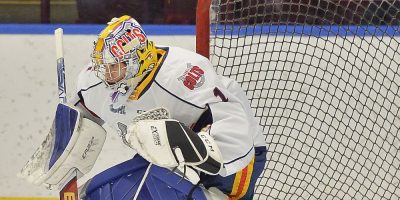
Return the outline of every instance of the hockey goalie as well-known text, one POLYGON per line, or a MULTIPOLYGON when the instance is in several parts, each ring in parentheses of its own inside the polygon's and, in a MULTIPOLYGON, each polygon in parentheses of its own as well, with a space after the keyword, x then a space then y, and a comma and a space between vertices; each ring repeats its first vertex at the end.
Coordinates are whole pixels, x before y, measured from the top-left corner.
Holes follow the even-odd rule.
MULTIPOLYGON (((22 170, 19 175, 36 184, 43 184, 51 188, 63 189, 74 173, 78 174, 78 179, 91 171, 103 148, 104 141, 113 133, 105 131, 104 124, 115 129, 122 142, 116 148, 129 147, 138 154, 113 166, 105 168, 83 183, 78 182, 79 199, 207 199, 252 199, 256 181, 264 168, 266 160, 266 146, 265 141, 245 94, 236 82, 222 76, 217 75, 208 59, 193 52, 176 47, 157 46, 147 36, 138 22, 129 16, 123 16, 111 20, 98 36, 95 42, 91 56, 92 62, 82 70, 78 78, 76 98, 68 103, 58 105, 53 125, 48 136, 22 170)), ((113 160, 113 156, 102 159, 113 160)))

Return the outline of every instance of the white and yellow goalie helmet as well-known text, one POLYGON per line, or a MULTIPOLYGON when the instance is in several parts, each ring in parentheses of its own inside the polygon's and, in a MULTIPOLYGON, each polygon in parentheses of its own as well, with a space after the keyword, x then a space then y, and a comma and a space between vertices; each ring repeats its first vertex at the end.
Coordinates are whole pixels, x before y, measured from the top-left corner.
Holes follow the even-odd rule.
POLYGON ((126 82, 132 85, 139 82, 154 67, 157 62, 156 50, 153 42, 149 41, 145 33, 139 23, 131 17, 126 15, 121 17, 112 19, 106 28, 102 30, 95 42, 93 51, 91 56, 96 74, 106 85, 110 86, 119 85, 116 83, 126 82))

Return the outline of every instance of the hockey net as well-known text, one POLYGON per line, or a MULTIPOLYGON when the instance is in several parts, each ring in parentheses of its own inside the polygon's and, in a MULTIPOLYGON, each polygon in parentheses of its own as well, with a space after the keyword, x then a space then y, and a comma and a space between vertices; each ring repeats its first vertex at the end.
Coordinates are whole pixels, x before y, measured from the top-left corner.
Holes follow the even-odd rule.
POLYGON ((206 31, 197 35, 197 45, 199 53, 208 54, 218 73, 237 80, 246 92, 256 116, 263 128, 268 149, 267 162, 263 175, 257 182, 255 199, 400 199, 400 95, 399 91, 400 79, 399 65, 400 59, 399 47, 400 43, 400 1, 304 0, 211 0, 211 7, 207 6, 208 0, 199 0, 198 15, 197 31, 206 31))

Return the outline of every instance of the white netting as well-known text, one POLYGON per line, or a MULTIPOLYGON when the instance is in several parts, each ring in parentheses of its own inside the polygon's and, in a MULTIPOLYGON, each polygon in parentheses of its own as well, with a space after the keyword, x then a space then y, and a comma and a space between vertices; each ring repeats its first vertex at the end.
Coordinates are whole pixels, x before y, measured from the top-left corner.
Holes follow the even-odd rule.
POLYGON ((268 147, 267 164, 263 176, 257 182, 256 199, 400 199, 400 73, 398 68, 400 61, 399 47, 400 1, 353 1, 349 0, 327 1, 297 0, 214 0, 212 7, 210 58, 219 73, 237 80, 246 91, 256 116, 263 128, 268 147))

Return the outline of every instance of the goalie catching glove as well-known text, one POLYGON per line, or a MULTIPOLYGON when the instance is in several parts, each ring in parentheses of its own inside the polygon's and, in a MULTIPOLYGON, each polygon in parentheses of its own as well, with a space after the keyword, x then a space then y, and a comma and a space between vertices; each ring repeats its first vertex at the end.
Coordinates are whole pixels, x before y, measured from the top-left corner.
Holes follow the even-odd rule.
POLYGON ((156 165, 163 167, 174 167, 186 165, 194 168, 208 174, 214 175, 218 174, 222 167, 222 157, 220 151, 213 138, 209 135, 208 131, 209 127, 207 127, 197 134, 183 124, 176 120, 170 119, 164 119, 160 120, 143 120, 135 122, 128 127, 127 140, 130 146, 136 150, 143 158, 156 165))

